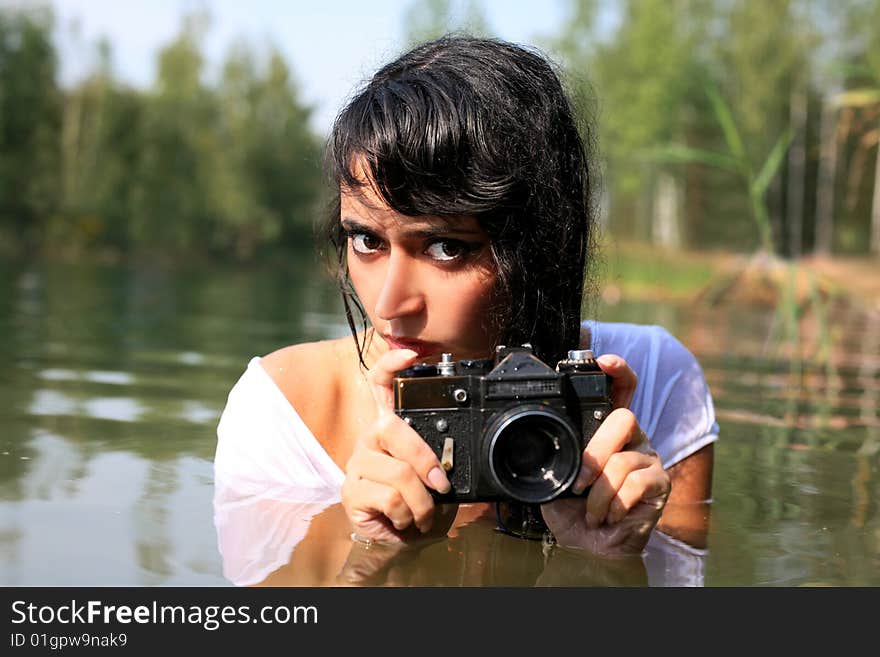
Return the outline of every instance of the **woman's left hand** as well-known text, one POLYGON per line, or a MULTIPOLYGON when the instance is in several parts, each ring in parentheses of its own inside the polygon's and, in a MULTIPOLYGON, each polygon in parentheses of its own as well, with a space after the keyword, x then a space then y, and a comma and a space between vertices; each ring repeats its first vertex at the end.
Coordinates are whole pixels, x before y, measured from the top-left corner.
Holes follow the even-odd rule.
POLYGON ((561 498, 542 506, 542 516, 560 545, 589 551, 602 556, 621 556, 641 553, 659 519, 671 489, 670 478, 632 412, 628 409, 638 378, 622 357, 604 354, 596 361, 612 379, 612 402, 614 409, 601 424, 583 451, 581 470, 573 487, 576 493, 591 485, 587 498, 561 498))

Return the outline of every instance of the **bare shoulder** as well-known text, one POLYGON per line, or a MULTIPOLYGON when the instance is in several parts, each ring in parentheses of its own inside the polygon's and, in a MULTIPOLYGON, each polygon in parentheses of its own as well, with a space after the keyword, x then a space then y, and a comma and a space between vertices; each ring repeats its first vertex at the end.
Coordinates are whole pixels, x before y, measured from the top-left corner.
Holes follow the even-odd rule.
POLYGON ((335 344, 343 340, 342 339, 295 344, 283 347, 266 355, 261 358, 262 367, 277 381, 286 378, 286 374, 293 370, 319 365, 330 360, 335 349, 335 344))
POLYGON ((320 410, 329 406, 337 394, 340 383, 340 362, 345 360, 346 343, 351 339, 340 339, 296 344, 281 348, 262 357, 261 365, 289 401, 309 425, 308 416, 321 415, 320 410))
POLYGON ((261 364, 294 409, 337 465, 343 469, 352 449, 351 439, 354 435, 351 408, 358 408, 357 387, 351 382, 362 380, 355 373, 359 362, 352 338, 339 339, 298 344, 285 347, 268 354, 261 359, 261 364))

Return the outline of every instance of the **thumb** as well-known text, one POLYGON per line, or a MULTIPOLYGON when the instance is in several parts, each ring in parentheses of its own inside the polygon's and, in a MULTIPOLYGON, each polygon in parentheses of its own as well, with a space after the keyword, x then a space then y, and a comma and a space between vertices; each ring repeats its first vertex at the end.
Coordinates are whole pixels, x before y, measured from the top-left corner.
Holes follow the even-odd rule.
POLYGON ((372 395, 380 415, 385 412, 393 411, 394 403, 393 379, 397 372, 410 366, 414 363, 417 357, 417 352, 407 349, 395 349, 387 352, 378 359, 368 374, 367 379, 372 395))
POLYGON ((639 378, 623 358, 614 354, 604 354, 596 359, 597 363, 606 374, 612 377, 612 403, 614 408, 628 408, 633 398, 639 378))

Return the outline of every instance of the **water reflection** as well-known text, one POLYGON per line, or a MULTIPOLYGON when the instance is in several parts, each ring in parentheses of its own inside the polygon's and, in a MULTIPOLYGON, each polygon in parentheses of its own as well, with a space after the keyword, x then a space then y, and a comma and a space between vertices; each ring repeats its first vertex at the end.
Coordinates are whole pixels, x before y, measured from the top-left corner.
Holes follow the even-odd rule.
POLYGON ((81 414, 87 417, 125 422, 135 422, 142 418, 146 410, 136 399, 121 397, 97 397, 83 401, 81 414))
POLYGON ((81 380, 102 383, 120 385, 131 385, 134 381, 133 376, 129 373, 125 372, 87 371, 82 373, 71 370, 55 368, 51 368, 39 372, 38 376, 43 379, 51 381, 72 381, 81 380))
MULTIPOLYGON (((297 334, 298 315, 310 257, 285 270, 243 272, 220 268, 170 268, 158 264, 115 266, 70 265, 38 262, 0 263, 0 355, 6 365, 0 372, 0 421, 4 426, 0 452, 0 582, 10 585, 230 585, 222 575, 211 513, 215 428, 229 387, 246 357, 273 349, 290 340, 319 338, 313 333, 297 334), (264 306, 280 309, 265 313, 264 306)), ((318 293, 314 312, 330 315, 334 298, 318 293)))
POLYGON ((53 390, 36 390, 33 394, 33 399, 28 408, 28 412, 33 415, 68 415, 74 413, 77 408, 77 404, 75 400, 63 393, 53 390))
POLYGON ((703 586, 708 549, 693 546, 655 529, 643 555, 611 559, 597 557, 586 551, 565 548, 542 541, 516 538, 498 530, 494 507, 487 504, 462 504, 447 537, 401 546, 365 545, 351 539, 351 526, 337 497, 317 502, 290 501, 305 497, 300 490, 284 490, 281 500, 260 495, 243 496, 221 484, 215 494, 214 518, 225 577, 238 586, 627 586, 703 586))
POLYGON ((79 444, 57 433, 35 429, 28 444, 29 456, 27 475, 18 479, 20 487, 10 498, 8 488, 0 505, 0 552, 3 556, 3 581, 30 585, 75 586, 141 584, 228 586, 220 575, 208 497, 212 476, 210 464, 203 460, 182 458, 163 462, 151 461, 125 451, 84 452, 79 444))

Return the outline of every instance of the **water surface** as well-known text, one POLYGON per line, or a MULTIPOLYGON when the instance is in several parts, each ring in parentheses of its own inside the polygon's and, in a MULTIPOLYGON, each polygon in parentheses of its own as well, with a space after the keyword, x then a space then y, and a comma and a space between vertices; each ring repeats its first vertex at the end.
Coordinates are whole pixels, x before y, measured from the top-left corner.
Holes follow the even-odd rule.
MULTIPOLYGON (((251 358, 296 341, 338 337, 347 331, 334 290, 310 253, 292 254, 288 266, 267 268, 68 265, 47 263, 0 264, 0 422, 0 583, 11 585, 170 585, 231 586, 234 582, 220 555, 212 508, 212 466, 216 425, 228 392, 251 358)), ((689 305, 625 300, 598 308, 597 319, 662 324, 698 355, 713 393, 720 427, 710 528, 705 546, 691 546, 656 536, 645 558, 613 568, 578 555, 498 534, 492 517, 477 515, 446 540, 426 546, 418 555, 369 555, 368 564, 337 533, 323 546, 348 564, 340 584, 507 585, 700 585, 717 586, 880 585, 880 532, 878 472, 880 445, 880 319, 849 308, 833 311, 829 347, 805 324, 800 349, 792 350, 780 339, 782 322, 773 312, 732 307, 701 309, 689 305)), ((339 507, 294 510, 285 505, 248 517, 248 522, 270 519, 268 534, 253 538, 250 577, 270 583, 300 583, 319 574, 303 570, 310 543, 296 540, 310 525, 340 527, 339 507)))

